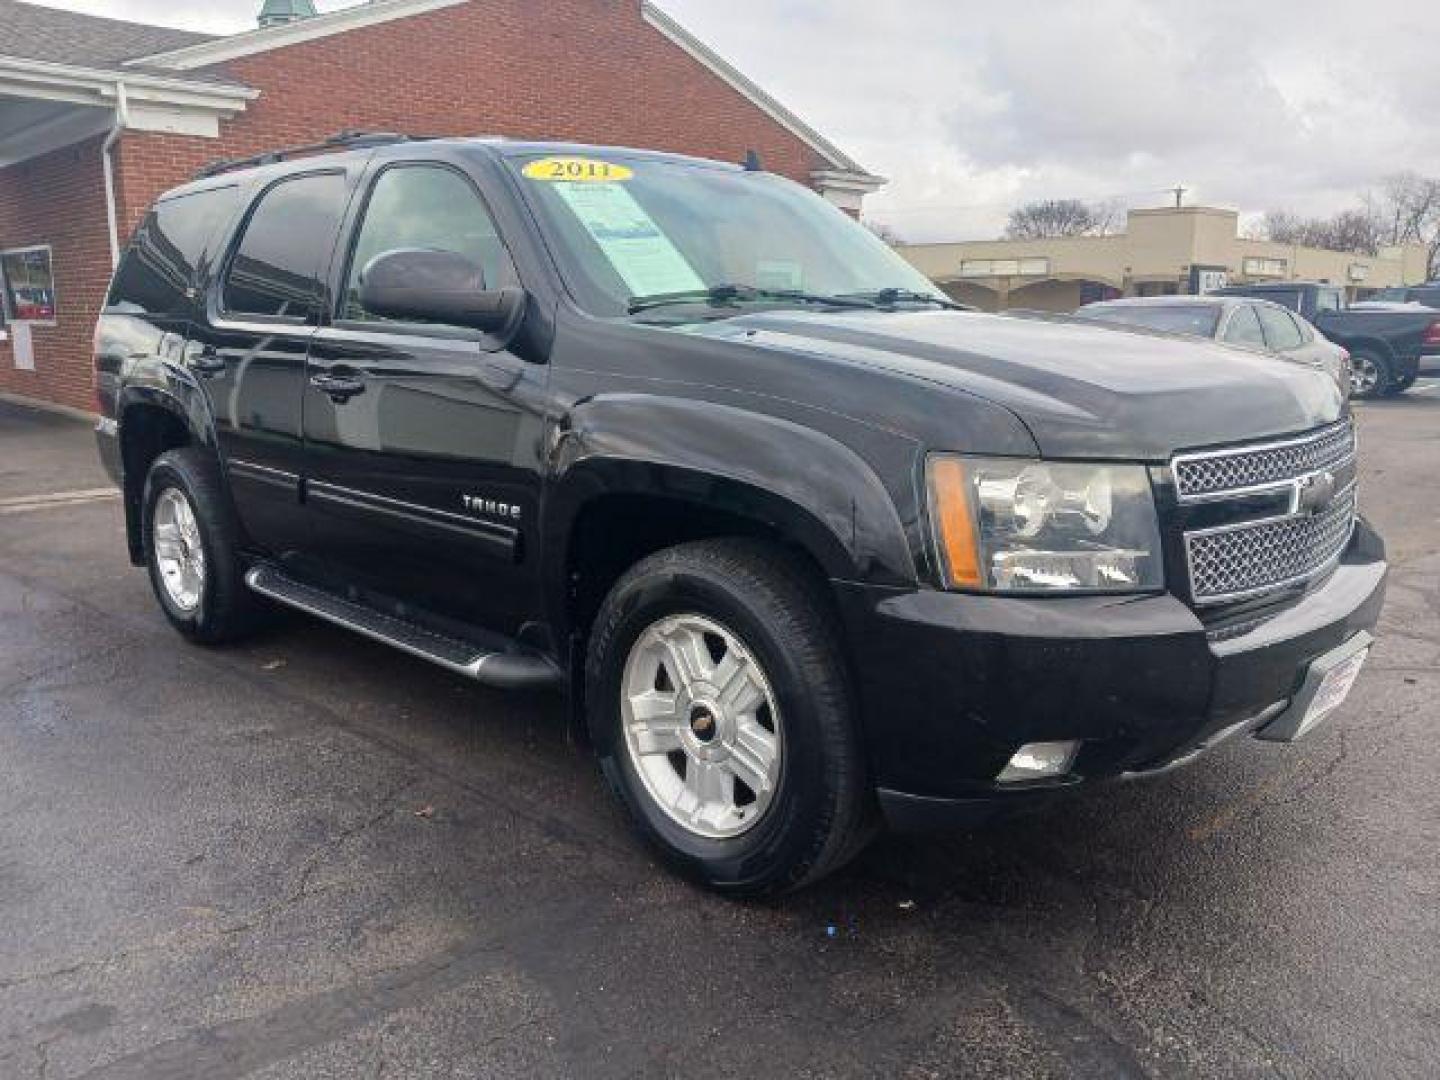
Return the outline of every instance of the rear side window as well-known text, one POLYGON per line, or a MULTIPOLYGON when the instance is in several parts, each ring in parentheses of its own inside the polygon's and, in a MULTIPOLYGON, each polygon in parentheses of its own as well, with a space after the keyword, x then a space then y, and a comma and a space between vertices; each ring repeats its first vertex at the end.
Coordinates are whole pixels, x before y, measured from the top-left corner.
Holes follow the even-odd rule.
POLYGON ((213 259, 215 247, 239 205, 238 189, 231 185, 158 202, 140 225, 118 268, 107 304, 160 316, 184 317, 188 312, 191 295, 187 292, 195 286, 199 268, 213 259))
POLYGON ((1153 329, 1173 333, 1204 337, 1213 337, 1220 310, 1216 305, 1191 304, 1171 306, 1133 304, 1123 304, 1097 305, 1083 311, 1087 316, 1105 321, 1153 329))
POLYGON ((1230 343, 1254 347, 1264 348, 1266 343, 1254 305, 1246 304, 1236 309, 1225 330, 1224 340, 1230 343))
POLYGON ((282 181, 264 192, 249 219, 226 274, 222 294, 222 308, 231 315, 275 317, 305 321, 314 318, 320 306, 323 287, 320 278, 329 261, 343 208, 346 188, 343 173, 312 174, 282 181))
POLYGON ((1268 347, 1273 350, 1281 351, 1297 348, 1303 343, 1300 331, 1288 312, 1262 305, 1257 310, 1268 347))

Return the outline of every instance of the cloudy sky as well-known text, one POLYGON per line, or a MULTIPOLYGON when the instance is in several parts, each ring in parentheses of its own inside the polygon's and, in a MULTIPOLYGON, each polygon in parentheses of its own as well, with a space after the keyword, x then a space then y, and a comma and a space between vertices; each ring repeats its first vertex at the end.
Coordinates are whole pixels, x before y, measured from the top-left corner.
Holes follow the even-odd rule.
MULTIPOLYGON (((867 201, 867 213, 911 241, 996 236, 1011 206, 1030 199, 1076 197, 1133 206, 1163 203, 1163 189, 1184 183, 1190 201, 1232 206, 1254 215, 1270 207, 1322 214, 1350 205, 1379 176, 1404 168, 1440 174, 1440 27, 1433 0, 1393 0, 1377 7, 1344 0, 1016 0, 659 0, 664 8, 891 185, 867 201)), ((51 5, 220 33, 251 27, 260 0, 47 0, 51 5)), ((345 0, 320 0, 321 11, 349 6, 345 0)))

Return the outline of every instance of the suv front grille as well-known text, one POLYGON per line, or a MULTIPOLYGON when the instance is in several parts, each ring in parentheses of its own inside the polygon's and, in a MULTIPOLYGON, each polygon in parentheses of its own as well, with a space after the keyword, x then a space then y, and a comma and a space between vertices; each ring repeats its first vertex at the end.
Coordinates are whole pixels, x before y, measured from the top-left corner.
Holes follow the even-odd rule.
POLYGON ((1293 516, 1187 534, 1185 540, 1193 598, 1197 603, 1212 604, 1253 595, 1305 580, 1330 565, 1348 546, 1356 509, 1356 491, 1353 484, 1324 510, 1312 516, 1293 516))
POLYGON ((1235 522, 1184 532, 1183 541, 1192 601, 1197 605, 1211 605, 1248 598, 1306 581, 1334 565, 1349 544, 1357 509, 1357 493, 1354 481, 1356 444, 1353 422, 1348 420, 1293 439, 1221 450, 1179 454, 1171 461, 1180 504, 1235 502, 1233 508, 1215 507, 1207 516, 1235 522), (1276 493, 1287 496, 1287 512, 1255 521, 1256 498, 1268 491, 1272 505, 1276 493))
POLYGON ((1355 455, 1356 444, 1353 422, 1348 420, 1296 439, 1247 448, 1184 455, 1176 458, 1173 466, 1178 495, 1182 501, 1218 498, 1249 490, 1282 485, 1316 471, 1344 464, 1355 455))

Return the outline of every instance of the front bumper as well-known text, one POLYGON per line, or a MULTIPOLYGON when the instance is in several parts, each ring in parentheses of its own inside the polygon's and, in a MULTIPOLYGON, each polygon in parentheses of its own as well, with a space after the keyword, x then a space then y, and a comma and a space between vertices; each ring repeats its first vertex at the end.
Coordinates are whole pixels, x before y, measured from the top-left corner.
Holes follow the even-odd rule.
POLYGON ((859 684, 869 765, 882 807, 893 827, 968 823, 1045 801, 1086 781, 1164 771, 1229 737, 1249 733, 1274 719, 1298 691, 1311 661, 1376 624, 1383 600, 1387 568, 1381 539, 1361 520, 1338 568, 1299 597, 1252 612, 1247 620, 1209 624, 1174 596, 1006 598, 840 584, 838 593, 859 684), (1074 739, 1083 743, 1070 773, 1061 779, 998 785, 993 780, 1017 749, 1025 743, 1074 739))

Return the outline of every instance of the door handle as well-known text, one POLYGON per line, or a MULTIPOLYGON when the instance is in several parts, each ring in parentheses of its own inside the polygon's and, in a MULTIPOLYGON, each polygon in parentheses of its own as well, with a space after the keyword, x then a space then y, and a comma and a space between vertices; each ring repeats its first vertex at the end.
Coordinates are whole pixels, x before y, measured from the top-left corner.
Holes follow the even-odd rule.
POLYGON ((324 373, 319 373, 311 376, 310 385, 325 394, 337 404, 343 404, 352 398, 365 392, 366 386, 363 380, 355 377, 324 373))
POLYGON ((212 348, 207 347, 202 349, 190 359, 190 369, 203 377, 209 377, 225 373, 227 366, 226 361, 212 348))

